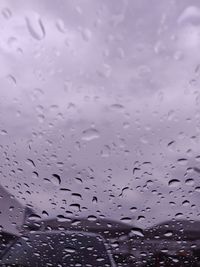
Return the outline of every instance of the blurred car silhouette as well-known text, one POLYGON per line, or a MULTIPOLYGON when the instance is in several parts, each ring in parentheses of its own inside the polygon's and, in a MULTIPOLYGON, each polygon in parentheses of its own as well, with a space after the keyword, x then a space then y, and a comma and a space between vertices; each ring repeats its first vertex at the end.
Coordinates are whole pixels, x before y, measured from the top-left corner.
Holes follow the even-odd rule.
POLYGON ((37 232, 39 231, 30 233, 25 236, 20 237, 15 241, 11 245, 4 253, 0 261, 0 266, 24 266, 28 267, 57 266, 59 267, 64 266, 82 266, 89 267, 96 266, 115 267, 115 264, 104 239, 100 236, 92 233, 64 231, 64 232, 59 231, 37 232))

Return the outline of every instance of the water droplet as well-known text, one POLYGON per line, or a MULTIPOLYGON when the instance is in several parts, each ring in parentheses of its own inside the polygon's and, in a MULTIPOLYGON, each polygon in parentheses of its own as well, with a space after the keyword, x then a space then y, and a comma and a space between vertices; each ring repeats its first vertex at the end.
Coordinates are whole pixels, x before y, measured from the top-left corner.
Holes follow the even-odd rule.
POLYGON ((82 200, 82 195, 78 193, 72 193, 71 196, 72 194, 72 199, 75 200, 80 201, 78 200, 82 200))
POLYGON ((194 183, 194 179, 190 178, 188 179, 186 179, 185 182, 186 185, 193 186, 195 182, 194 183))
POLYGON ((198 173, 200 173, 200 169, 196 167, 194 167, 193 170, 198 173))
POLYGON ((138 228, 132 228, 131 230, 131 234, 136 235, 142 237, 144 237, 144 234, 142 229, 138 228))
POLYGON ((39 15, 35 13, 30 17, 26 17, 26 24, 29 32, 34 39, 38 40, 42 40, 45 36, 46 32, 45 34, 45 29, 41 19, 39 15))
POLYGON ((183 213, 178 213, 174 216, 177 218, 178 218, 178 219, 183 217, 183 213))
POLYGON ((81 32, 83 40, 88 42, 91 38, 92 36, 92 32, 87 28, 85 28, 81 30, 81 32))
POLYGON ((196 24, 200 24, 200 9, 198 7, 194 6, 187 6, 189 7, 185 8, 181 15, 179 16, 178 20, 178 24, 189 23, 196 24))
POLYGON ((168 231, 163 235, 166 237, 171 237, 173 234, 173 232, 169 231, 168 231))
POLYGON ((184 206, 187 206, 191 203, 187 200, 186 200, 182 202, 183 207, 184 206))
POLYGON ((42 213, 42 214, 44 217, 48 217, 49 215, 47 211, 43 210, 42 213))
POLYGON ((12 13, 10 9, 8 8, 3 8, 2 11, 2 15, 3 15, 5 19, 10 19, 12 15, 12 13))
POLYGON ((27 159, 27 164, 32 167, 35 168, 36 167, 34 161, 30 159, 27 159))
POLYGON ((51 180, 51 181, 54 185, 59 186, 61 183, 61 179, 59 175, 57 174, 53 174, 51 180))
POLYGON ((137 211, 137 207, 131 207, 130 210, 132 212, 136 212, 137 211))
POLYGON ((119 111, 124 110, 124 106, 118 103, 114 104, 112 104, 111 107, 113 110, 119 111))
POLYGON ((130 189, 128 188, 130 187, 124 187, 121 191, 120 195, 118 196, 123 196, 124 192, 130 189))
POLYGON ((104 157, 109 157, 110 155, 110 150, 111 150, 109 146, 107 145, 105 145, 101 151, 101 156, 104 157))
POLYGON ((180 185, 180 180, 176 179, 171 179, 168 183, 169 186, 172 187, 176 187, 180 185))
POLYGON ((28 216, 28 219, 31 220, 36 221, 41 220, 41 217, 39 215, 35 214, 32 214, 28 216))
POLYGON ((93 203, 97 203, 98 201, 97 197, 95 196, 93 196, 92 201, 93 203))
POLYGON ((81 209, 81 208, 80 204, 79 204, 73 203, 75 204, 70 204, 70 207, 73 208, 74 211, 80 211, 81 209))
POLYGON ((71 254, 72 253, 76 252, 76 250, 72 248, 68 247, 70 248, 65 248, 64 251, 71 254))
POLYGON ((85 130, 82 132, 82 140, 89 141, 91 141, 100 137, 99 131, 94 128, 90 128, 85 130))
POLYGON ((177 160, 178 164, 182 165, 183 166, 187 165, 188 161, 186 158, 181 158, 177 160))
POLYGON ((7 135, 9 133, 7 131, 3 129, 3 130, 0 131, 0 134, 3 135, 7 135))
POLYGON ((56 26, 58 30, 62 33, 65 33, 66 31, 65 25, 63 21, 64 20, 58 19, 56 22, 56 26))
POLYGON ((195 191, 198 192, 200 192, 200 186, 196 187, 195 186, 195 191))
POLYGON ((37 179, 39 176, 39 174, 35 171, 33 172, 32 173, 32 178, 37 179))
POLYGON ((68 221, 68 217, 67 219, 64 215, 58 215, 57 217, 57 221, 60 222, 64 222, 68 221))
POLYGON ((131 223, 132 219, 129 217, 122 217, 120 220, 125 223, 131 223))
POLYGON ((96 221, 97 219, 97 217, 93 215, 90 215, 86 218, 90 221, 96 221))

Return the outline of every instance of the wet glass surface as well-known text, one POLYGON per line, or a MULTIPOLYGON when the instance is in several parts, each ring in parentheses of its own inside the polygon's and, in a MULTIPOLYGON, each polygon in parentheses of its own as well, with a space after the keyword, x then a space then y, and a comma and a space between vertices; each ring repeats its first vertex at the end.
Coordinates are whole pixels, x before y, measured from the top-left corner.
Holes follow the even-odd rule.
MULTIPOLYGON (((31 233, 54 231, 78 231, 102 236, 112 265, 119 266, 199 266, 200 248, 200 150, 200 87, 200 3, 196 0, 170 0, 166 1, 154 0, 65 0, 20 0, 16 1, 0 0, 0 139, 0 201, 0 251, 3 258, 8 257, 2 252, 11 245, 15 239, 31 233)), ((26 239, 21 249, 25 252, 26 239)))

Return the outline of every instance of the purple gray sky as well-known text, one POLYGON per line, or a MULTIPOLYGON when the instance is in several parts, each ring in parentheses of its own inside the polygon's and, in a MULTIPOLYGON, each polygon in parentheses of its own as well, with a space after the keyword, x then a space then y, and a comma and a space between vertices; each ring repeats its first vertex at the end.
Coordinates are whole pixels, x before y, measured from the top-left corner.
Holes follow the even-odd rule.
POLYGON ((2 0, 0 4, 0 86, 0 121, 1 183, 24 204, 32 204, 40 215, 44 210, 51 216, 64 215, 69 216, 70 212, 77 216, 102 216, 127 222, 140 226, 148 226, 173 218, 198 220, 200 215, 199 204, 199 173, 192 168, 200 166, 200 107, 199 77, 200 73, 200 5, 198 1, 122 0, 118 1, 76 0, 70 1, 36 0, 20 1, 2 0))

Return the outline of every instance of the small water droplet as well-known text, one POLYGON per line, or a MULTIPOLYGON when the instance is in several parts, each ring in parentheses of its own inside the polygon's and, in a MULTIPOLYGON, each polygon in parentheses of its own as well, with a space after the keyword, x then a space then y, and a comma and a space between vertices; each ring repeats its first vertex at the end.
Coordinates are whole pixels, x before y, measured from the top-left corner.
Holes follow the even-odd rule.
POLYGON ((58 19, 56 22, 56 26, 58 30, 62 33, 65 33, 66 31, 65 25, 63 21, 64 20, 58 19))
POLYGON ((2 15, 3 15, 5 19, 10 19, 12 15, 12 13, 10 9, 8 8, 3 8, 2 11, 2 15))
POLYGON ((171 237, 173 234, 173 232, 169 231, 168 231, 163 235, 166 237, 171 237))
POLYGON ((132 219, 129 217, 123 217, 119 219, 121 220, 121 221, 125 223, 131 223, 132 219))
POLYGON ((113 104, 109 107, 112 107, 110 108, 117 111, 121 111, 124 110, 124 106, 122 104, 116 103, 117 104, 113 104))
POLYGON ((32 178, 37 179, 39 176, 39 174, 35 171, 33 172, 32 173, 32 178))
POLYGON ((69 254, 76 252, 76 250, 72 248, 68 247, 70 248, 66 248, 65 247, 64 252, 71 253, 69 254))
POLYGON ((84 130, 82 133, 82 140, 89 141, 91 141, 100 137, 99 131, 97 129, 93 128, 91 128, 84 130))
POLYGON ((3 129, 3 130, 0 131, 0 134, 4 136, 8 134, 8 132, 7 131, 3 129))
POLYGON ((95 196, 93 196, 92 201, 93 203, 97 203, 98 201, 97 197, 95 196))
POLYGON ((196 187, 195 186, 195 191, 198 192, 200 192, 200 186, 196 187))
POLYGON ((83 40, 88 42, 88 40, 89 42, 92 36, 92 32, 87 28, 85 28, 81 30, 81 32, 83 40))
POLYGON ((97 219, 97 217, 93 215, 90 215, 86 218, 90 221, 96 221, 97 219))

